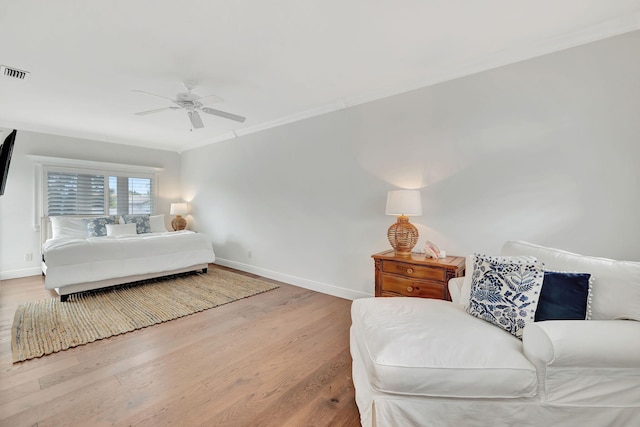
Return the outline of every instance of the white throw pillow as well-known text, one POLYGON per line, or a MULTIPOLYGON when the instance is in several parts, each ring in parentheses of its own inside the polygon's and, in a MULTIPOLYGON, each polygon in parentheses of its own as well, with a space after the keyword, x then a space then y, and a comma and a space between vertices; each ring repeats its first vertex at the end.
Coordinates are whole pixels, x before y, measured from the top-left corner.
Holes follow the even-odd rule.
POLYGON ((640 262, 624 261, 581 255, 554 248, 549 248, 522 241, 507 241, 500 252, 504 255, 528 255, 535 256, 539 261, 543 262, 546 268, 559 271, 574 271, 591 274, 592 281, 591 302, 591 319, 596 320, 631 319, 640 321, 640 262))
POLYGON ((87 238, 87 226, 83 218, 59 216, 51 216, 50 219, 52 227, 52 239, 67 238, 87 238))
POLYGON ((133 235, 137 235, 136 227, 136 223, 130 223, 126 224, 106 224, 107 236, 116 236, 133 235))
POLYGON ((164 213, 159 215, 154 215, 150 216, 150 225, 151 231, 152 233, 159 232, 167 232, 168 230, 166 229, 165 222, 165 217, 164 213))

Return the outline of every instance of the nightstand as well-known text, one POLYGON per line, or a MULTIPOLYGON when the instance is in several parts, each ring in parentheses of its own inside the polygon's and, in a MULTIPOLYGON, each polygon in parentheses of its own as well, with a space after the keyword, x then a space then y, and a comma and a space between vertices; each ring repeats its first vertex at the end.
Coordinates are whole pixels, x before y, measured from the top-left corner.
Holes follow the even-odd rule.
POLYGON ((427 258, 422 254, 413 254, 409 257, 396 257, 393 250, 389 250, 372 255, 375 265, 375 296, 403 296, 451 300, 448 289, 448 282, 451 278, 463 276, 465 271, 465 257, 450 256, 440 259, 427 258))

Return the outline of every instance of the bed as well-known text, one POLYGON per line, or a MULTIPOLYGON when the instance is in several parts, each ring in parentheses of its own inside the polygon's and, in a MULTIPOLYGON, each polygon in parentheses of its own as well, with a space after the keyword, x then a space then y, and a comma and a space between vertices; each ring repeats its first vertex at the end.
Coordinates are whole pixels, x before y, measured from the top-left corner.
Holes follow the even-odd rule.
POLYGON ((70 294, 154 278, 193 271, 207 272, 208 264, 214 261, 215 257, 209 237, 204 234, 187 230, 168 232, 164 225, 164 216, 130 215, 131 216, 90 218, 46 217, 41 220, 42 266, 46 289, 55 289, 62 301, 66 301, 70 294))

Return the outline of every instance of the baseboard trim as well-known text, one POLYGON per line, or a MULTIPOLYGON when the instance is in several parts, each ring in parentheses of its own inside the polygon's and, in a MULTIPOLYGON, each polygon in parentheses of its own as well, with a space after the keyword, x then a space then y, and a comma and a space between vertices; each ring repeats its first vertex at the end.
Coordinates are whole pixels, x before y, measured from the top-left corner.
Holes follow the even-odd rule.
POLYGON ((41 267, 33 267, 33 268, 5 271, 0 271, 0 280, 6 280, 25 277, 37 275, 41 275, 42 271, 41 267))
POLYGON ((216 257, 215 263, 223 266, 258 275, 267 278, 280 281, 289 284, 311 290, 346 299, 352 300, 361 298, 372 297, 373 295, 340 287, 281 273, 247 264, 216 257))
MULTIPOLYGON (((216 257, 215 263, 224 266, 247 272, 293 285, 342 298, 352 300, 361 298, 372 297, 373 295, 336 286, 281 273, 247 264, 216 257)), ((14 270, 0 272, 0 280, 6 280, 31 276, 41 275, 42 271, 41 267, 35 267, 26 269, 14 270)))

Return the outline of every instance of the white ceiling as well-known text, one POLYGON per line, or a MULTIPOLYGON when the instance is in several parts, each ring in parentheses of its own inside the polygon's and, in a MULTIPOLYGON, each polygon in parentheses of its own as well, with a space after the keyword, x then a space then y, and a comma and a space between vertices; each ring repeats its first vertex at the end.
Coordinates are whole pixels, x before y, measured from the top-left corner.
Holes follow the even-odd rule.
POLYGON ((111 0, 102 2, 81 0, 0 0, 0 64, 31 72, 25 82, 0 76, 0 126, 90 139, 180 151, 245 134, 554 51, 639 29, 640 25, 640 0, 269 0, 111 0), (210 107, 248 117, 244 124, 201 113, 206 128, 192 131, 185 111, 167 111, 147 116, 134 116, 135 112, 170 106, 164 99, 131 92, 135 89, 171 97, 184 90, 181 82, 187 80, 199 83, 194 92, 201 96, 216 94, 225 100, 210 107))

